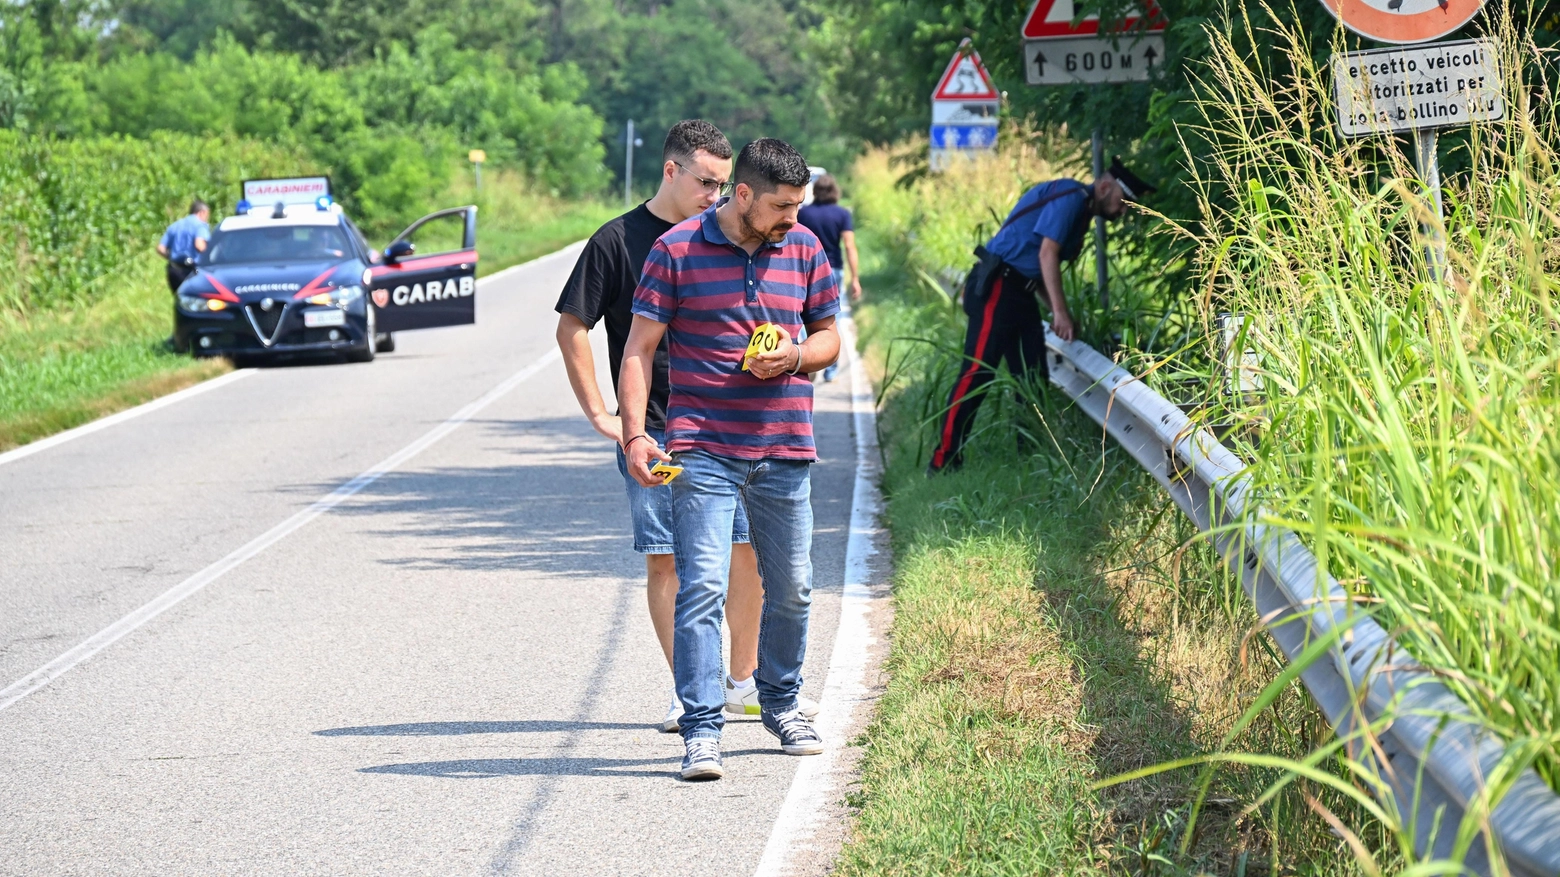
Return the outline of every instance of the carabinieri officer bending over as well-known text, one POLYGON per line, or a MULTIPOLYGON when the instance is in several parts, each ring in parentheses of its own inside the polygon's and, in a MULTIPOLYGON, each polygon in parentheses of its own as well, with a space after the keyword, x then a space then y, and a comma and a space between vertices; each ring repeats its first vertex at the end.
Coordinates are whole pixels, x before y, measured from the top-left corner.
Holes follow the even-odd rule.
POLYGON ((954 386, 928 472, 960 467, 962 448, 997 362, 1004 360, 1014 377, 1022 377, 1037 366, 1045 377, 1044 330, 1036 295, 1043 288, 1052 311, 1052 331, 1063 340, 1073 340, 1074 328, 1063 293, 1059 263, 1077 259, 1091 219, 1096 215, 1115 220, 1124 213, 1123 199, 1136 200, 1155 189, 1127 170, 1116 156, 1110 168, 1089 187, 1073 179, 1060 179, 1038 184, 1021 197, 994 238, 974 252, 980 260, 967 277, 963 289, 963 306, 969 318, 964 348, 965 363, 954 386))

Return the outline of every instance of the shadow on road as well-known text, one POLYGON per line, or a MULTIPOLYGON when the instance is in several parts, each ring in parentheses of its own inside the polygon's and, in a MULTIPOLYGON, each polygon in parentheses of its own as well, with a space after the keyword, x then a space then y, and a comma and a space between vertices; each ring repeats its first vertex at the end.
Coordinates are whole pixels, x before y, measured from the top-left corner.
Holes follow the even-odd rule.
MULTIPOLYGON (((488 461, 496 450, 513 463, 422 468, 413 460, 407 469, 387 472, 333 514, 384 519, 386 527, 371 532, 395 547, 382 553, 380 563, 417 570, 528 570, 579 579, 643 576, 642 562, 633 554, 628 512, 610 444, 597 436, 582 419, 486 420, 469 423, 488 461)), ((312 484, 305 493, 320 490, 312 484)))
MULTIPOLYGON (((580 776, 669 778, 674 776, 674 768, 681 760, 677 755, 662 758, 648 759, 571 757, 551 758, 468 759, 430 762, 395 764, 361 768, 360 773, 383 774, 460 779, 487 779, 505 776, 580 776), (658 769, 632 769, 660 765, 658 769)), ((723 753, 726 758, 754 755, 787 756, 775 749, 748 749, 723 753)))
POLYGON ((589 730, 645 730, 648 726, 645 722, 632 723, 610 722, 542 720, 516 720, 511 721, 432 722, 334 728, 312 732, 318 736, 448 736, 473 734, 582 731, 589 730))

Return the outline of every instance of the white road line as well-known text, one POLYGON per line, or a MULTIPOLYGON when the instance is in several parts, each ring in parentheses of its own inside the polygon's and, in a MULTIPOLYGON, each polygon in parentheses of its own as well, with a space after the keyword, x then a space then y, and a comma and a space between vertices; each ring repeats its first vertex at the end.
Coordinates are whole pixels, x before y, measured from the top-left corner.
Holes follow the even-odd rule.
POLYGON ((445 437, 520 384, 560 358, 560 351, 555 347, 536 361, 517 372, 419 438, 299 512, 120 619, 47 664, 0 690, 0 711, 6 709, 143 625, 352 496, 445 437))
POLYGON ((142 404, 90 422, 81 426, 47 437, 0 454, 0 466, 32 455, 80 437, 91 434, 189 398, 230 384, 254 373, 256 369, 240 369, 142 404))
MULTIPOLYGON (((240 369, 217 378, 203 382, 132 408, 90 422, 81 426, 47 437, 0 454, 0 465, 4 465, 81 437, 91 434, 189 398, 218 388, 255 373, 256 369, 240 369)), ((511 274, 553 259, 576 254, 585 241, 580 241, 548 254, 501 270, 477 280, 478 287, 502 279, 511 274)))
POLYGON ((785 873, 794 854, 806 848, 815 834, 826 805, 839 793, 843 772, 837 761, 856 711, 870 701, 867 685, 868 651, 873 639, 867 618, 872 606, 869 561, 874 554, 881 500, 877 485, 878 465, 874 391, 858 354, 853 321, 847 310, 840 317, 842 348, 849 352, 857 460, 839 622, 821 703, 823 708, 816 726, 828 746, 822 755, 802 759, 757 868, 755 877, 777 877, 785 873))

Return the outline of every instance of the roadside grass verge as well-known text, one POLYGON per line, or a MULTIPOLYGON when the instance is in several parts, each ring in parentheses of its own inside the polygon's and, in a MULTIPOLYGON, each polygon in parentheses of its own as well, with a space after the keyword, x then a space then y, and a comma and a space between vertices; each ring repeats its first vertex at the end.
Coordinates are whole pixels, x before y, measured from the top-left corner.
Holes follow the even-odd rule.
POLYGON ((1360 874, 1347 842, 1327 820, 1372 850, 1391 849, 1385 837, 1349 799, 1313 783, 1295 782, 1258 806, 1262 793, 1285 776, 1277 767, 1221 766, 1191 838, 1184 835, 1201 774, 1183 769, 1097 790, 1094 783, 1132 770, 1224 748, 1302 758, 1332 734, 1301 688, 1292 685, 1231 741, 1230 730, 1284 664, 1239 589, 1157 485, 1058 392, 1001 380, 983 408, 962 471, 928 478, 923 473, 958 361, 963 315, 924 275, 929 256, 915 251, 927 225, 916 220, 958 189, 945 179, 910 192, 898 188, 885 156, 876 152, 858 164, 854 184, 868 295, 856 312, 863 348, 880 390, 886 516, 894 547, 896 608, 887 690, 866 733, 861 785, 850 800, 858 815, 838 868, 843 875, 977 874, 1360 874))
POLYGON ((103 287, 101 296, 90 304, 76 307, 42 310, 27 315, 0 311, 0 450, 18 446, 149 400, 231 370, 226 360, 196 360, 168 352, 161 346, 170 329, 172 303, 161 278, 162 262, 148 257, 131 264, 122 283, 103 287))
POLYGON ((444 202, 449 206, 478 204, 479 275, 486 275, 547 254, 588 237, 601 225, 627 209, 614 202, 597 200, 567 201, 542 194, 528 186, 521 175, 513 171, 499 171, 486 174, 480 195, 475 190, 473 177, 468 168, 456 177, 444 202))
MULTIPOLYGON (((22 445, 183 388, 231 370, 231 365, 223 359, 198 360, 169 352, 161 344, 171 331, 171 299, 162 276, 163 263, 151 253, 131 261, 121 274, 94 282, 95 292, 81 305, 24 312, 0 309, 0 451, 22 445)), ((486 275, 558 249, 587 236, 620 209, 596 201, 570 202, 529 195, 510 174, 495 174, 485 181, 482 198, 473 201, 471 189, 453 186, 448 204, 479 203, 479 274, 486 275)))

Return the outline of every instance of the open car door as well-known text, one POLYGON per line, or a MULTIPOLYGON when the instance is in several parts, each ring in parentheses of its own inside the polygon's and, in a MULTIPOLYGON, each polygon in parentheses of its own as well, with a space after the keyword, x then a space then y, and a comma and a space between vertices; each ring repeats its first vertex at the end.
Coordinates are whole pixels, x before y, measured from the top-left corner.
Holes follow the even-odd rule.
POLYGON ((383 252, 383 261, 371 267, 371 299, 376 310, 376 330, 382 333, 475 323, 475 279, 478 256, 476 248, 476 205, 440 210, 416 221, 397 236, 383 252))

